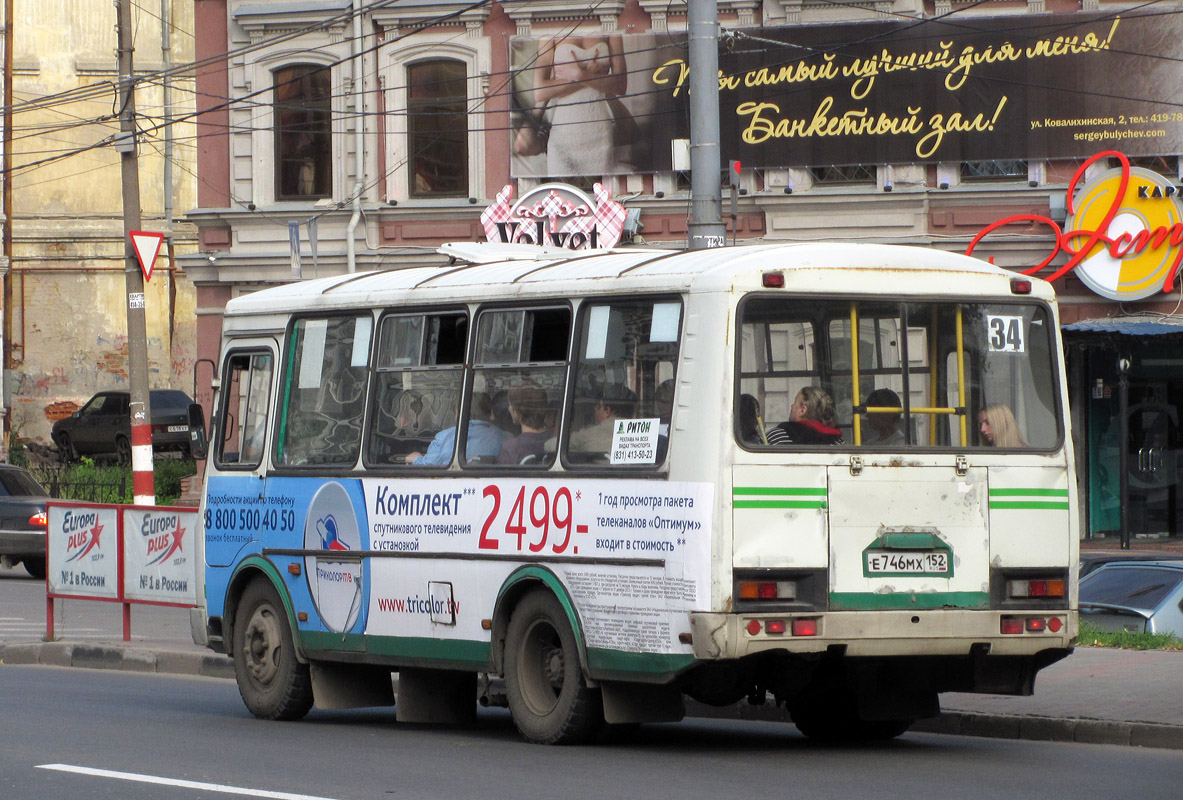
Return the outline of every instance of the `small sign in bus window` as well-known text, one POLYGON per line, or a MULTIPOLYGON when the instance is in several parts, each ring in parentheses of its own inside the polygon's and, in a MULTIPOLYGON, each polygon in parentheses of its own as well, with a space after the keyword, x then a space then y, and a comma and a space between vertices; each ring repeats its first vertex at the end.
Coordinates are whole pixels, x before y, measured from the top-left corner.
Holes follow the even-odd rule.
POLYGON ((612 447, 610 458, 610 464, 654 464, 657 459, 657 450, 660 428, 660 418, 649 418, 647 419, 617 419, 613 430, 612 447))
POLYGON ((990 352, 1022 353, 1026 351, 1023 331, 1023 318, 1019 316, 987 316, 986 320, 988 329, 987 334, 990 352))

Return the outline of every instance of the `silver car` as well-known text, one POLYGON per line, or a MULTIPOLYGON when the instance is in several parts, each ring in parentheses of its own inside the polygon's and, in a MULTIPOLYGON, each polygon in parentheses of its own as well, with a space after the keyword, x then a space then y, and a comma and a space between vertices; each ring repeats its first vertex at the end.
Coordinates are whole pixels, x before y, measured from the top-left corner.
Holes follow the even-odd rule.
POLYGON ((1081 578, 1079 596, 1080 618, 1107 632, 1166 633, 1183 636, 1183 561, 1117 561, 1104 564, 1081 578))

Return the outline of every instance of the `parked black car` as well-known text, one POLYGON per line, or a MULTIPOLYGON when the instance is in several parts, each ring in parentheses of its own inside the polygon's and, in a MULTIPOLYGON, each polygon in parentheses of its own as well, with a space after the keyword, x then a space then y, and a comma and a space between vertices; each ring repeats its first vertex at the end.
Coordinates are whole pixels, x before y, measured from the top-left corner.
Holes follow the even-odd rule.
MULTIPOLYGON (((96 394, 78 411, 54 424, 50 435, 65 460, 73 461, 84 455, 115 458, 122 463, 129 463, 131 454, 130 420, 129 411, 130 396, 128 391, 104 391, 96 394)), ((186 393, 180 390, 159 389, 150 391, 152 437, 154 451, 179 451, 184 457, 189 455, 188 409, 192 401, 186 393)))
POLYGON ((6 567, 23 563, 27 572, 35 578, 45 578, 46 532, 47 528, 46 503, 50 498, 48 493, 29 472, 22 468, 0 463, 0 560, 6 567))

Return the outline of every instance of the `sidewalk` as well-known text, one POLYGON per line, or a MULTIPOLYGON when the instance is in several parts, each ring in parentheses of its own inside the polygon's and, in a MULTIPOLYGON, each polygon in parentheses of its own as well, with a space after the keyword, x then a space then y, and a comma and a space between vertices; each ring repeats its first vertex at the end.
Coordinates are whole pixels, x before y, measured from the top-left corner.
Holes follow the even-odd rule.
MULTIPOLYGON (((1183 651, 1137 651, 1079 646, 1073 654, 1039 673, 1033 697, 960 694, 941 695, 941 716, 916 723, 914 731, 1028 740, 1130 745, 1183 750, 1183 651)), ((0 664, 34 664, 190 675, 233 680, 231 660, 189 642, 188 611, 170 608, 137 628, 134 620, 132 641, 122 642, 118 626, 106 626, 107 635, 72 640, 68 623, 57 631, 63 638, 56 642, 0 640, 0 664), (147 635, 133 635, 143 629, 147 635)), ((688 702, 689 716, 788 720, 782 709, 739 704, 721 710, 688 702)), ((1156 553, 1183 554, 1183 542, 1136 541, 1133 548, 1139 555, 1156 553)), ((1082 542, 1082 554, 1120 553, 1115 540, 1082 542)))

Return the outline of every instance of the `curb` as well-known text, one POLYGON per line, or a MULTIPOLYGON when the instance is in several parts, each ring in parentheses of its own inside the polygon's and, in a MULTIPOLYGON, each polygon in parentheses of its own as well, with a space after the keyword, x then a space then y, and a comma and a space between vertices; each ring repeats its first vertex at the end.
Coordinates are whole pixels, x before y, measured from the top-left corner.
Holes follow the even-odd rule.
POLYGON ((72 644, 49 642, 0 645, 0 664, 27 665, 105 669, 150 673, 188 675, 224 679, 234 679, 233 662, 226 656, 196 652, 158 650, 143 648, 72 644))
MULTIPOLYGON (((910 730, 914 732, 1017 740, 1114 745, 1183 750, 1183 726, 1139 722, 979 713, 951 710, 941 712, 937 717, 917 721, 910 730)), ((199 676, 234 680, 233 662, 228 656, 211 653, 52 642, 0 645, 0 664, 110 669, 134 672, 199 676)), ((742 701, 731 706, 714 707, 686 699, 686 717, 792 723, 785 708, 773 705, 753 706, 742 701)))
POLYGON ((917 732, 1035 741, 1087 743, 1183 750, 1183 726, 1080 718, 1060 718, 947 711, 932 719, 917 721, 910 730, 917 732))

